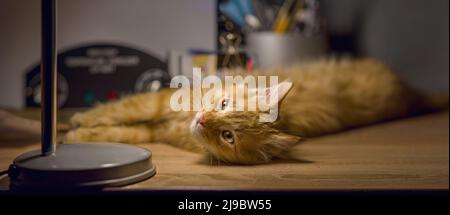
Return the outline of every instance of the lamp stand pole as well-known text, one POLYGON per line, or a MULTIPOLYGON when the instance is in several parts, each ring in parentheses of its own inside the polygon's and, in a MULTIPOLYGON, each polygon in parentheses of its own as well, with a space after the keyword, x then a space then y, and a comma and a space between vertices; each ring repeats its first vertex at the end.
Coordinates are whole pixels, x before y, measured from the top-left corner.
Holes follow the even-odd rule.
POLYGON ((43 155, 49 155, 55 153, 56 137, 57 100, 56 91, 57 93, 57 59, 56 36, 56 0, 43 0, 41 3, 41 21, 42 19, 41 28, 41 57, 42 61, 41 66, 41 137, 42 144, 41 151, 43 155))

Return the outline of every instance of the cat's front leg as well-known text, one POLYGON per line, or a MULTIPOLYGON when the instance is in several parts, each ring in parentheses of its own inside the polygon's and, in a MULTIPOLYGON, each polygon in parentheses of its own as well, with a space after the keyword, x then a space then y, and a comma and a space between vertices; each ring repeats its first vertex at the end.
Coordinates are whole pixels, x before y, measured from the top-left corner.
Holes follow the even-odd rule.
POLYGON ((204 152, 203 147, 195 140, 193 138, 188 128, 190 120, 188 120, 189 114, 186 114, 179 118, 173 120, 177 122, 176 124, 172 121, 156 123, 146 124, 145 123, 133 125, 111 126, 102 126, 86 128, 86 127, 77 128, 68 132, 65 137, 65 141, 70 143, 73 142, 104 142, 135 143, 140 143, 159 142, 166 143, 170 145, 194 152, 204 152))
POLYGON ((171 94, 170 90, 164 90, 157 93, 152 93, 140 94, 128 97, 121 100, 104 104, 82 113, 76 114, 69 120, 73 127, 86 127, 109 126, 121 125, 153 120, 166 117, 171 111, 169 107, 169 99, 171 94))
POLYGON ((70 143, 71 142, 109 142, 132 143, 141 143, 148 142, 152 141, 152 137, 153 133, 151 128, 145 125, 136 125, 132 126, 102 126, 90 128, 80 128, 69 131, 66 135, 65 141, 70 143))

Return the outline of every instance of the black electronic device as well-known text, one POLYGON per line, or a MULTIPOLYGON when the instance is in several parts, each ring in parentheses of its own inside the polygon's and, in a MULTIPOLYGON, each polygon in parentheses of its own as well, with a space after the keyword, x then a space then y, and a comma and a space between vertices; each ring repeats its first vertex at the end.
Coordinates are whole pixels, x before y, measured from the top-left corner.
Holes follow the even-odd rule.
MULTIPOLYGON (((68 50, 59 54, 57 67, 58 75, 58 107, 88 107, 93 105, 98 102, 104 102, 117 99, 129 94, 151 91, 157 91, 170 85, 170 76, 167 70, 167 64, 157 58, 137 49, 119 45, 102 43, 86 45, 68 50)), ((25 98, 27 107, 40 107, 40 65, 35 65, 26 75, 26 81, 25 98)))

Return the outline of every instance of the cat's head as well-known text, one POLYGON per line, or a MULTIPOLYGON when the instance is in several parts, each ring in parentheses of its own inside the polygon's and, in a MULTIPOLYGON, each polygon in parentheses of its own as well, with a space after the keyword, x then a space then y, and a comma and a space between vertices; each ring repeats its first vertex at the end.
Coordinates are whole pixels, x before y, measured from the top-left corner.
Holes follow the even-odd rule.
MULTIPOLYGON (((230 104, 230 95, 224 94, 224 96, 217 98, 212 103, 218 108, 208 111, 202 110, 197 113, 191 124, 191 131, 196 138, 202 143, 207 151, 218 160, 224 161, 229 163, 250 164, 255 164, 268 162, 274 158, 279 158, 284 157, 288 149, 300 141, 300 137, 287 134, 278 129, 279 120, 272 122, 261 122, 260 116, 264 111, 258 105, 256 110, 250 111, 247 107, 242 111, 236 111, 236 103, 230 104)), ((269 88, 259 89, 265 91, 267 100, 273 95, 277 99, 267 104, 271 106, 276 105, 278 106, 288 93, 292 86, 291 82, 285 81, 269 88)), ((252 90, 259 91, 256 89, 245 90, 244 97, 245 105, 251 96, 258 96, 261 94, 248 94, 252 90)), ((237 100, 236 95, 234 95, 234 100, 237 100)))

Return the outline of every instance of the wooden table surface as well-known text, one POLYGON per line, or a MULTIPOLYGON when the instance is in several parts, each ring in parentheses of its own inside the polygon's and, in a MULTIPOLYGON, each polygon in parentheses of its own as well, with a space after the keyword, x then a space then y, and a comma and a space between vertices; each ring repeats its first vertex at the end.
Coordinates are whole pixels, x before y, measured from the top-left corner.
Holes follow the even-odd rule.
MULTIPOLYGON (((293 159, 289 161, 277 161, 267 165, 244 166, 207 165, 201 162, 201 155, 184 151, 164 144, 157 143, 139 144, 153 152, 153 160, 157 168, 157 174, 151 179, 129 186, 118 188, 110 188, 106 190, 149 190, 182 189, 207 190, 234 190, 238 189, 265 190, 381 190, 389 189, 404 190, 438 189, 448 190, 449 186, 449 111, 384 123, 356 129, 341 133, 308 140, 294 148, 292 152, 293 159)), ((37 140, 0 140, 0 170, 6 169, 15 157, 22 153, 39 147, 37 140)), ((0 180, 0 190, 7 190, 10 182, 4 175, 0 180)))

